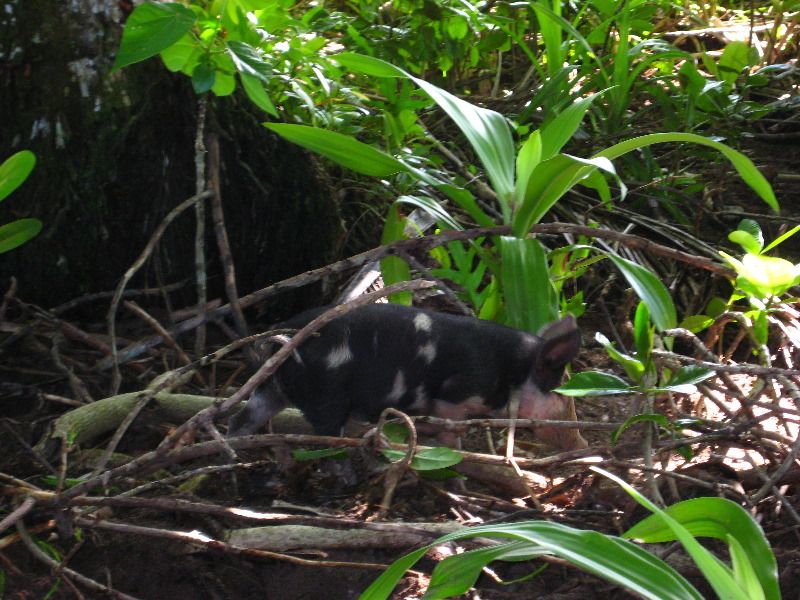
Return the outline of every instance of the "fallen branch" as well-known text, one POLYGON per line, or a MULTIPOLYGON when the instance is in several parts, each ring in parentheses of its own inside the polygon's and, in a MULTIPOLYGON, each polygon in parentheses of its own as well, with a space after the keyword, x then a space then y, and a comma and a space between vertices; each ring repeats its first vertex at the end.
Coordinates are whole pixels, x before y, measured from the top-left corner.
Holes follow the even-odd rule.
POLYGON ((303 525, 272 526, 231 530, 227 536, 226 542, 239 547, 285 552, 313 549, 318 550, 345 550, 389 548, 402 549, 423 545, 445 534, 465 529, 464 526, 454 521, 448 521, 437 523, 415 523, 411 526, 406 524, 397 525, 386 523, 387 529, 375 531, 359 527, 347 529, 333 529, 303 525))
MULTIPOLYGON (((390 256, 418 251, 427 251, 454 241, 464 241, 477 238, 510 234, 510 226, 498 226, 472 229, 464 231, 445 231, 438 234, 402 240, 367 251, 343 260, 281 281, 240 298, 240 307, 245 308, 281 292, 304 286, 328 276, 340 273, 390 256)), ((562 223, 536 224, 529 230, 534 234, 567 234, 581 235, 614 241, 629 247, 642 249, 675 260, 681 261, 731 279, 736 276, 734 272, 708 258, 697 256, 660 245, 644 238, 606 229, 562 223)), ((98 362, 96 368, 103 370, 111 369, 114 364, 129 361, 162 342, 164 337, 156 335, 117 351, 117 358, 108 357, 98 362)), ((232 305, 226 304, 184 321, 169 329, 169 333, 174 336, 190 331, 205 322, 221 319, 231 313, 232 305)))

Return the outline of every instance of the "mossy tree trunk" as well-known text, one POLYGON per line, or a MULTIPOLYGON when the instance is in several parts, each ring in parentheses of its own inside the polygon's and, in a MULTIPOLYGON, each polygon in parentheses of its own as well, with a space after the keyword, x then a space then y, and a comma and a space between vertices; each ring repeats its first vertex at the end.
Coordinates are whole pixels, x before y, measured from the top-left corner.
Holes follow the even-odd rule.
MULTIPOLYGON (((0 288, 6 289, 9 275, 18 278, 21 299, 51 306, 85 293, 110 290, 140 252, 156 226, 173 207, 194 194, 194 143, 198 100, 185 76, 168 73, 157 57, 110 73, 129 3, 101 0, 54 3, 49 0, 8 0, 0 14, 0 160, 24 148, 34 152, 39 161, 30 178, 0 205, 0 224, 22 217, 36 217, 44 223, 43 233, 25 245, 0 257, 0 288)), ((305 153, 274 136, 259 124, 267 118, 241 96, 210 98, 211 126, 219 128, 222 162, 222 195, 241 294, 326 262, 341 228, 337 207, 305 153)), ((152 261, 133 285, 177 282, 193 277, 193 213, 189 211, 172 224, 152 261)), ((211 297, 222 293, 222 282, 212 227, 207 227, 211 297)), ((191 304, 194 296, 190 288, 175 304, 191 304)))

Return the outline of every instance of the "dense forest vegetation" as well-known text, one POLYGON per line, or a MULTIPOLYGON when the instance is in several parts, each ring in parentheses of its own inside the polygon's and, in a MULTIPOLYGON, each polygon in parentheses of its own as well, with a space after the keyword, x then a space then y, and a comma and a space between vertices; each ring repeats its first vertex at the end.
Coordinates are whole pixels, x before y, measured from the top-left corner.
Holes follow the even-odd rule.
POLYGON ((800 235, 797 6, 789 2, 401 0, 389 1, 190 0, 136 3, 103 1, 48 9, 11 0, 0 18, 1 108, 0 345, 0 596, 11 598, 626 598, 775 599, 797 595, 800 452, 800 235), (264 390, 305 387, 289 373, 313 363, 313 347, 326 354, 318 381, 351 361, 366 314, 387 316, 368 325, 375 339, 360 374, 341 395, 295 399, 315 431, 295 408, 273 416, 268 433, 239 436, 264 390), (500 377, 523 351, 502 349, 513 334, 534 348, 527 380, 495 407, 473 382, 462 400, 442 403, 418 390, 411 418, 400 410, 414 374, 397 368, 407 343, 417 370, 451 365, 481 381, 500 377), (366 403, 379 425, 350 421, 341 436, 327 435, 334 413, 347 416, 361 389, 388 371, 389 388, 366 403), (389 309, 368 314, 359 308, 386 300, 461 316, 389 309), (332 308, 276 327, 291 314, 322 304, 332 308), (413 316, 414 345, 404 338, 403 315, 413 316), (325 345, 337 323, 348 323, 342 338, 325 345))

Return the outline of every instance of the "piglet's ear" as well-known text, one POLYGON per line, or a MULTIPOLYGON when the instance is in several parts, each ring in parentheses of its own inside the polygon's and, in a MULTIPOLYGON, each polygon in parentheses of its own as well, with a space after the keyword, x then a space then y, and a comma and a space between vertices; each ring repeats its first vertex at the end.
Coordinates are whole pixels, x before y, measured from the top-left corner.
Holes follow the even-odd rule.
POLYGON ((578 331, 574 315, 568 313, 568 314, 558 320, 544 326, 540 331, 538 335, 545 340, 552 339, 576 331, 578 331))
POLYGON ((578 353, 581 343, 581 333, 576 324, 575 319, 572 315, 568 315, 563 318, 545 327, 540 334, 543 339, 543 343, 539 355, 537 368, 538 384, 543 391, 548 391, 558 386, 564 373, 564 368, 578 353))

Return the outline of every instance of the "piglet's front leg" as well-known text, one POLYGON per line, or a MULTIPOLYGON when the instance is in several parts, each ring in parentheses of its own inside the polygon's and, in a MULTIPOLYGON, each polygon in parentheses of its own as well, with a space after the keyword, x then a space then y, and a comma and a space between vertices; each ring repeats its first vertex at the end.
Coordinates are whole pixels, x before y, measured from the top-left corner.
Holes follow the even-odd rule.
MULTIPOLYGON (((440 400, 433 401, 431 415, 438 418, 454 421, 463 421, 478 416, 485 415, 490 412, 483 399, 477 396, 473 396, 460 403, 456 403, 440 400)), ((416 429, 423 433, 432 433, 438 431, 436 435, 437 441, 452 448, 461 449, 461 437, 467 429, 463 428, 459 431, 441 431, 422 424, 416 429)))
POLYGON ((253 434, 276 414, 288 406, 288 402, 281 392, 277 384, 270 380, 256 389, 247 402, 229 421, 228 437, 235 437, 253 434))

